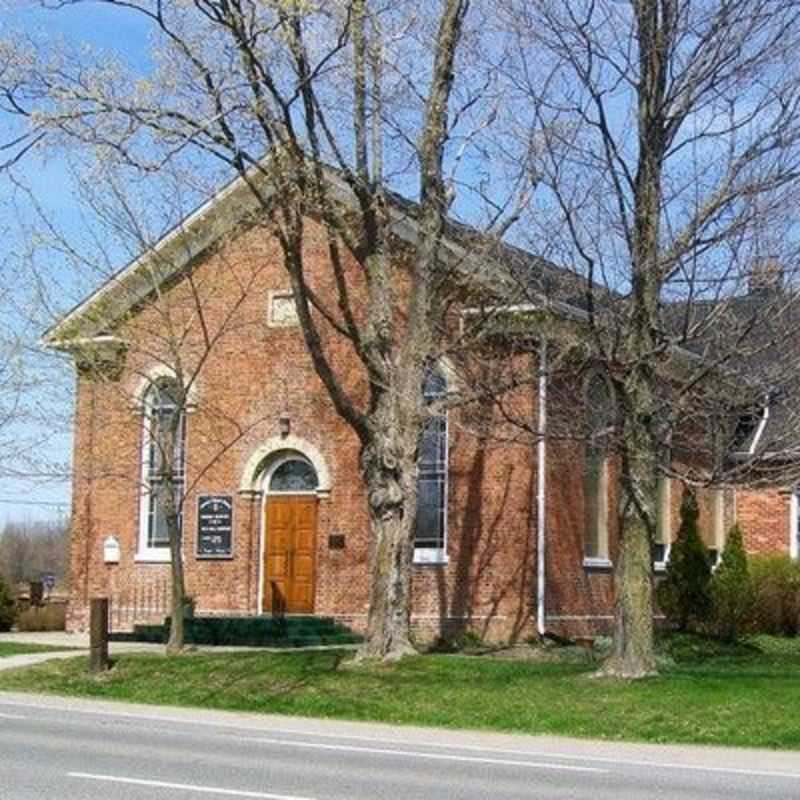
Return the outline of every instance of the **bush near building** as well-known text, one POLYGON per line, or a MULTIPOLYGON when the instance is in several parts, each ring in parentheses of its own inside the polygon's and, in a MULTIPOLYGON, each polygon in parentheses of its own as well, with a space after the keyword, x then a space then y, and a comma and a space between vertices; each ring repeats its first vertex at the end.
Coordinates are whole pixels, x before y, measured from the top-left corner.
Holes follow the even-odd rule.
POLYGON ((756 556, 751 559, 750 572, 753 588, 753 605, 750 628, 755 632, 783 636, 796 636, 800 631, 800 564, 786 556, 756 556))
POLYGON ((680 526, 675 540, 672 546, 664 580, 658 585, 657 596, 658 604, 669 622, 680 631, 701 627, 706 621, 711 610, 711 595, 710 591, 711 567, 708 554, 698 529, 699 510, 695 493, 688 490, 683 495, 680 512, 680 526))
POLYGON ((749 621, 753 608, 753 589, 741 530, 738 525, 734 525, 729 532, 719 565, 711 578, 712 622, 715 633, 726 641, 735 642, 749 621))
POLYGON ((17 621, 17 629, 22 632, 64 631, 66 626, 66 604, 62 602, 52 602, 39 606, 31 606, 19 614, 17 621))

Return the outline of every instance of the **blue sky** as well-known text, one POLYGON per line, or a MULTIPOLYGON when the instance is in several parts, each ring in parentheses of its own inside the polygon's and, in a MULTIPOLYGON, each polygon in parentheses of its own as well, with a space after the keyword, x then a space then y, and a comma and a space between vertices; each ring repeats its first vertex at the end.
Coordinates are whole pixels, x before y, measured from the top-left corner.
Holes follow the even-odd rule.
MULTIPOLYGON (((140 71, 146 71, 148 43, 145 27, 136 15, 89 2, 56 10, 43 10, 37 3, 21 1, 0 4, 0 36, 23 34, 36 42, 57 41, 111 51, 140 71)), ((14 178, 31 192, 46 214, 56 220, 63 231, 71 237, 80 238, 84 223, 76 209, 74 179, 64 156, 50 152, 45 156, 34 153, 15 169, 14 178)), ((36 323, 24 323, 15 313, 29 302, 30 287, 9 255, 21 252, 27 242, 21 227, 31 222, 30 205, 24 191, 15 187, 8 176, 0 175, 0 230, 5 240, 3 270, 11 276, 12 294, 4 300, 6 308, 1 311, 3 324, 22 328, 27 343, 33 345, 41 332, 36 323)), ((71 453, 71 434, 67 427, 71 412, 73 377, 67 365, 57 370, 47 363, 44 396, 34 398, 37 409, 44 407, 45 413, 37 416, 59 420, 49 426, 41 420, 18 425, 12 433, 17 441, 34 442, 40 458, 67 464, 71 453)), ((11 519, 47 519, 69 513, 70 484, 67 478, 14 479, 3 476, 0 480, 0 525, 11 519)), ((78 288, 63 264, 53 263, 50 277, 73 290, 55 298, 55 306, 63 312, 79 298, 74 295, 88 287, 78 288)), ((30 359, 31 366, 42 362, 34 354, 30 359)), ((7 119, 0 122, 7 129, 7 119)))

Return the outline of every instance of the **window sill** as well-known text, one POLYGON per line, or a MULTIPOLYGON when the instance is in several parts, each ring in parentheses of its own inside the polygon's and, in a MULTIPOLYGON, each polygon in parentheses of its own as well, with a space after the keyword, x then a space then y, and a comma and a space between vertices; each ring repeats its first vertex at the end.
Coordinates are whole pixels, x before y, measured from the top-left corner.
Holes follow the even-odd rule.
POLYGON ((168 550, 166 553, 157 551, 144 551, 138 552, 134 555, 134 563, 171 563, 171 557, 168 550))
POLYGON ((665 573, 667 569, 668 562, 665 561, 653 562, 653 568, 655 573, 665 573))
POLYGON ((613 568, 613 564, 608 558, 584 557, 583 564, 584 569, 593 570, 609 570, 613 568))
POLYGON ((444 549, 434 548, 428 549, 415 549, 413 560, 414 565, 440 565, 449 563, 449 557, 444 549))

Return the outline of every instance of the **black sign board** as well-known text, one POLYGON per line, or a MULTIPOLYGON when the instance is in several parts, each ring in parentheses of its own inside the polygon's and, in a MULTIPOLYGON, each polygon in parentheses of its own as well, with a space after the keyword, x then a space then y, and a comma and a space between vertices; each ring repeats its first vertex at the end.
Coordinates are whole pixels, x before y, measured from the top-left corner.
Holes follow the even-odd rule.
POLYGON ((198 498, 197 533, 197 558, 231 558, 233 554, 233 498, 229 495, 203 495, 198 498))

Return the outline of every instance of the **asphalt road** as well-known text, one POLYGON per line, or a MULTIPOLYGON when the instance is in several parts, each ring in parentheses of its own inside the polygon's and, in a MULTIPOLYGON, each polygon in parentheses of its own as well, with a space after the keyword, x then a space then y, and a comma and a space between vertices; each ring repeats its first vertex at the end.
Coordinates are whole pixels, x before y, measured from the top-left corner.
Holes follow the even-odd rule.
POLYGON ((556 799, 692 798, 738 800, 800 798, 800 753, 596 743, 546 737, 516 737, 175 709, 0 693, 0 800, 191 800, 195 798, 254 798, 264 800, 411 800, 556 799))

